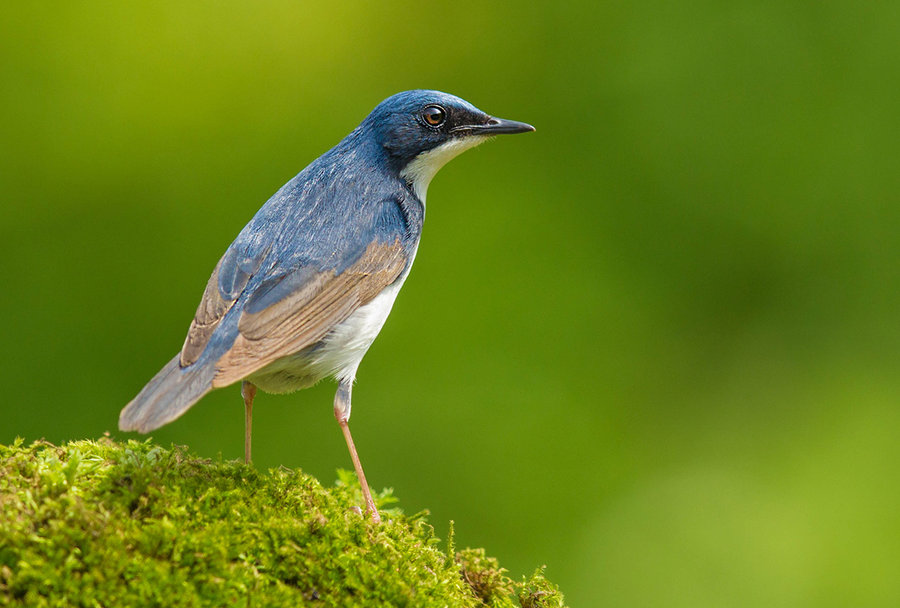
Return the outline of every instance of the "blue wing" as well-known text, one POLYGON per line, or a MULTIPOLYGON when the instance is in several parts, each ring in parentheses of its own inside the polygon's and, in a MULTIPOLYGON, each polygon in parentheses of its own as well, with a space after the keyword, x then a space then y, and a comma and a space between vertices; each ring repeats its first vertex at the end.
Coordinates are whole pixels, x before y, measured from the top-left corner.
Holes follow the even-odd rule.
POLYGON ((215 386, 222 386, 245 376, 269 362, 316 342, 329 330, 403 274, 409 264, 421 230, 423 211, 419 202, 396 193, 386 196, 368 180, 364 184, 346 175, 341 181, 340 196, 328 185, 332 180, 303 179, 303 172, 272 197, 231 244, 211 276, 181 352, 181 366, 196 364, 210 348, 219 360, 215 386))

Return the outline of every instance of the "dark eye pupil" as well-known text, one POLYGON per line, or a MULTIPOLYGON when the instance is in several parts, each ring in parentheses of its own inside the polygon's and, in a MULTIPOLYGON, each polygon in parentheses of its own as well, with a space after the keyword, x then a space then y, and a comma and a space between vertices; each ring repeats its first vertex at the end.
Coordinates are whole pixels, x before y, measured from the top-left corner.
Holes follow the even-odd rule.
POLYGON ((438 107, 427 107, 423 113, 426 121, 429 125, 435 126, 439 125, 445 120, 445 114, 444 110, 438 107))

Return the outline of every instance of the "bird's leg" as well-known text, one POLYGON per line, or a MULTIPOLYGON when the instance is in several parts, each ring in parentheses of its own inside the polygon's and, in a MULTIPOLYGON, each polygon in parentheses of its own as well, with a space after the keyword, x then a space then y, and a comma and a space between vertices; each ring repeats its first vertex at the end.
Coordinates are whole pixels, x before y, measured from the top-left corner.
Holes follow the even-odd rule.
POLYGON ((380 523, 381 519, 377 510, 368 485, 349 429, 348 422, 350 416, 352 380, 348 381, 341 380, 335 397, 334 408, 335 417, 340 425, 349 450, 354 467, 361 487, 368 511, 375 522, 380 523))
POLYGON ((245 463, 249 464, 251 460, 251 442, 252 420, 252 407, 254 398, 257 391, 256 386, 248 381, 242 381, 241 394, 243 398, 245 406, 245 463))

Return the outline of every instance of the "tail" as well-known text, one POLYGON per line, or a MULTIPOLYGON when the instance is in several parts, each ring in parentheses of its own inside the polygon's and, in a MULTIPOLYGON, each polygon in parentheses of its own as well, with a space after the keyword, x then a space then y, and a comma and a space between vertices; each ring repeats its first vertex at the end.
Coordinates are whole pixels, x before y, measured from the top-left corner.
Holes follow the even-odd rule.
POLYGON ((119 420, 119 429, 125 431, 135 430, 145 434, 179 417, 211 389, 216 366, 197 363, 185 368, 180 367, 180 354, 174 357, 140 392, 121 412, 119 420))

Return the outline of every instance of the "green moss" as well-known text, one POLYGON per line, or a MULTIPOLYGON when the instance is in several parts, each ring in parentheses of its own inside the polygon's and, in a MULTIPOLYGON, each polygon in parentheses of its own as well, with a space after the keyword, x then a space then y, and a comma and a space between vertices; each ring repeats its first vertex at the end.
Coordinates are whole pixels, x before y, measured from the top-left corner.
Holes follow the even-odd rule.
POLYGON ((376 497, 386 522, 377 525, 359 515, 360 498, 354 475, 342 472, 335 487, 325 488, 309 475, 282 468, 263 474, 241 463, 198 459, 177 446, 170 450, 145 442, 117 443, 107 439, 99 441, 76 441, 60 447, 44 442, 0 446, 0 605, 7 606, 400 606, 563 606, 561 593, 538 572, 523 582, 512 582, 497 562, 481 550, 443 551, 423 515, 406 516, 397 508, 385 508, 396 500, 387 491, 376 497))

